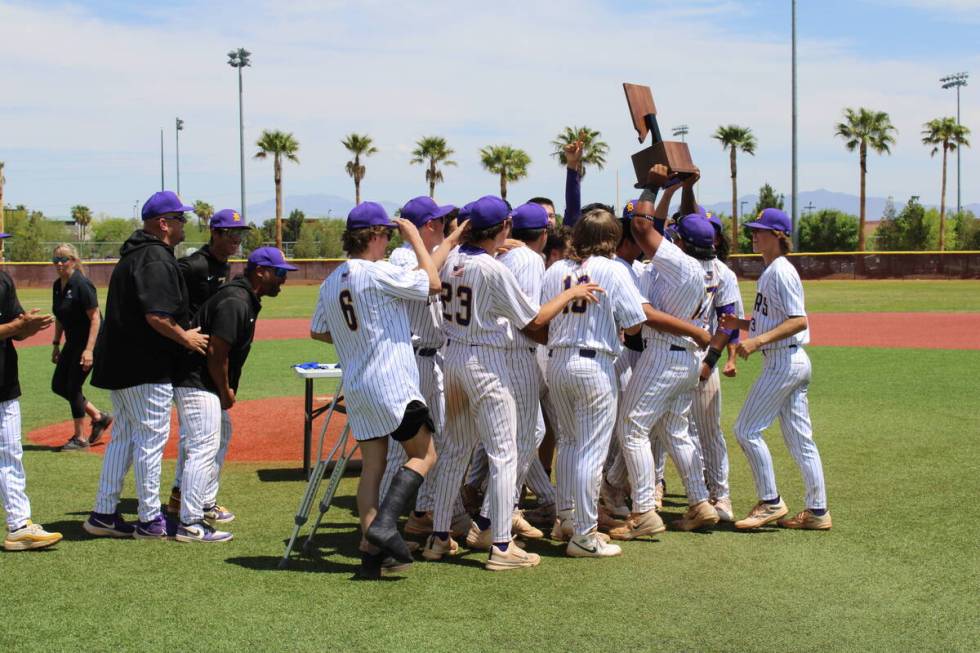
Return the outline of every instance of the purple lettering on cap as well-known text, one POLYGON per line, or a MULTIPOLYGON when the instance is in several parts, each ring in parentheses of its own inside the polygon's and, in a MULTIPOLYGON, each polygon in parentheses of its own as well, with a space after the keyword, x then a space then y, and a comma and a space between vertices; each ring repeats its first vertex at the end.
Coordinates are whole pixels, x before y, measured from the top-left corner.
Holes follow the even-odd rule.
POLYGON ((398 226, 390 220, 383 206, 375 202, 369 202, 365 201, 351 210, 348 216, 346 225, 347 229, 361 229, 375 226, 394 227, 398 226))

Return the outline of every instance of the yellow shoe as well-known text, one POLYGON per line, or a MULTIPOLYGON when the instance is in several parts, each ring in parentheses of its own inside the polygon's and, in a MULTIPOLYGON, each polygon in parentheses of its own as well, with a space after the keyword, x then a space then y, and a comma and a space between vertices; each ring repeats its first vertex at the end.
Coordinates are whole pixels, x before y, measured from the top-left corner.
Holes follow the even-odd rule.
POLYGON ((735 522, 735 527, 740 530, 755 529, 775 521, 783 517, 788 514, 788 510, 784 502, 780 499, 779 504, 770 504, 763 501, 758 502, 746 518, 735 522))
POLYGON ((792 517, 778 520, 778 525, 783 528, 813 530, 830 530, 832 527, 832 521, 829 511, 820 516, 815 515, 809 510, 805 510, 792 517))
POLYGON ((492 571, 505 571, 538 566, 541 557, 533 553, 527 552, 516 546, 514 541, 512 541, 506 552, 502 552, 496 545, 491 546, 491 550, 489 558, 485 565, 486 569, 492 571))
POLYGON ((15 531, 9 532, 4 541, 4 549, 8 551, 15 551, 41 549, 54 545, 62 539, 62 534, 54 532, 50 533, 45 531, 42 526, 29 520, 24 525, 15 531))
POLYGON ((672 525, 679 530, 684 531, 690 531, 717 524, 719 520, 719 515, 713 506, 707 501, 702 501, 695 505, 689 507, 685 514, 679 519, 675 520, 672 525))
POLYGON ((614 540, 628 541, 640 537, 658 534, 666 530, 664 523, 655 510, 650 510, 644 513, 635 513, 631 515, 625 526, 609 530, 610 537, 614 540))
MULTIPOLYGON (((492 527, 481 531, 474 520, 471 524, 465 540, 466 546, 469 548, 479 550, 490 550, 492 545, 492 527)), ((521 543, 513 539, 512 544, 521 547, 521 543)))
POLYGON ((524 518, 523 511, 519 510, 514 510, 512 518, 512 534, 516 537, 520 537, 526 539, 539 539, 544 537, 544 533, 539 529, 535 527, 524 518))

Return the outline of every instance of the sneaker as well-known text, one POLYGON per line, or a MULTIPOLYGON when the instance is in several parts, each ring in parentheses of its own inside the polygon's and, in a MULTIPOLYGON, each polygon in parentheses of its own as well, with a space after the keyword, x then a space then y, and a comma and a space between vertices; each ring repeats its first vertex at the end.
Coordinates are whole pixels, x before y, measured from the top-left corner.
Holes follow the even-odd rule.
POLYGON ((712 503, 718 516, 720 521, 725 522, 734 522, 734 515, 731 501, 729 497, 725 497, 713 500, 712 503))
POLYGON ((630 512, 629 508, 626 503, 627 496, 623 489, 613 486, 603 479, 600 491, 600 502, 612 517, 620 520, 624 520, 628 519, 630 512))
POLYGON ((181 489, 178 487, 173 487, 165 510, 172 515, 179 515, 181 506, 181 489))
POLYGON ((557 510, 555 502, 539 505, 533 509, 524 511, 524 518, 533 525, 547 525, 553 523, 557 516, 557 510))
POLYGON ((426 512, 421 516, 416 516, 414 510, 410 515, 404 527, 405 534, 420 535, 429 535, 433 529, 433 516, 431 512, 426 512))
POLYGON ((655 484, 655 508, 658 512, 663 510, 663 499, 666 492, 666 484, 664 479, 662 479, 655 484))
POLYGON ((804 510, 793 517, 780 519, 777 522, 780 527, 793 529, 816 530, 830 530, 832 527, 832 521, 829 511, 820 516, 815 515, 809 510, 804 510))
POLYGON ((53 545, 60 541, 63 537, 61 533, 45 531, 41 525, 28 520, 23 526, 8 533, 4 540, 3 546, 5 550, 10 551, 34 550, 45 548, 53 545))
POLYGON ((95 444, 102 436, 105 431, 113 422, 113 418, 111 414, 107 412, 102 412, 100 419, 92 421, 92 428, 89 439, 89 444, 95 444))
POLYGON ((133 535, 136 539, 166 539, 166 521, 161 513, 155 519, 145 522, 140 520, 133 535))
POLYGON ((512 517, 512 532, 514 536, 526 539, 540 539, 544 537, 544 533, 539 529, 530 524, 524 517, 523 511, 519 510, 514 510, 512 517))
POLYGON ((689 507, 683 516, 673 522, 672 526, 677 529, 683 531, 690 531, 717 524, 719 520, 719 516, 714 507, 707 501, 702 501, 689 507))
POLYGON ((502 551, 495 545, 491 546, 490 555, 485 565, 486 569, 492 571, 505 571, 537 566, 540 562, 540 557, 536 554, 525 551, 518 546, 515 546, 516 542, 512 541, 508 547, 507 551, 502 551))
POLYGON ((216 504, 213 506, 203 509, 203 517, 208 522, 221 524, 233 522, 236 515, 221 505, 216 504))
POLYGON ((569 541, 573 535, 573 511, 569 509, 559 511, 553 525, 550 536, 551 539, 557 541, 569 541))
POLYGON ((83 529, 89 534, 98 537, 130 538, 134 536, 135 527, 125 521, 118 512, 107 514, 92 512, 88 518, 83 524, 83 529))
POLYGON ((653 535, 664 532, 666 528, 662 520, 655 510, 650 510, 644 513, 637 513, 631 514, 630 519, 626 521, 626 526, 610 530, 609 534, 612 539, 616 540, 627 541, 646 536, 653 535))
POLYGON ((784 502, 780 499, 777 504, 771 504, 761 501, 755 505, 746 518, 735 522, 735 527, 740 530, 755 529, 763 526, 779 519, 788 514, 788 510, 784 502))
POLYGON ((459 545, 451 536, 446 540, 442 540, 434 535, 429 535, 422 552, 422 557, 427 560, 432 561, 440 560, 444 555, 454 556, 459 553, 459 545))
POLYGON ((592 557, 596 558, 601 557, 614 557, 622 554, 622 550, 618 545, 608 543, 608 540, 604 540, 601 534, 594 530, 584 535, 575 535, 569 542, 566 548, 566 554, 571 557, 592 557))
POLYGON ((90 444, 77 438, 73 436, 66 444, 61 447, 60 451, 78 451, 83 450, 89 448, 90 444))
MULTIPOLYGON (((466 537, 465 542, 468 548, 479 550, 490 550, 492 545, 492 529, 480 530, 476 523, 472 522, 466 537)), ((521 543, 513 539, 512 544, 522 548, 521 543)))
POLYGON ((599 530, 607 532, 617 528, 621 528, 627 525, 626 519, 617 517, 609 512, 603 505, 599 505, 597 510, 598 516, 598 520, 597 525, 599 530))
POLYGON ((177 542, 200 542, 205 543, 226 542, 233 539, 233 535, 229 532, 219 531, 215 529, 205 521, 201 521, 193 524, 187 524, 181 523, 177 530, 175 538, 177 542))

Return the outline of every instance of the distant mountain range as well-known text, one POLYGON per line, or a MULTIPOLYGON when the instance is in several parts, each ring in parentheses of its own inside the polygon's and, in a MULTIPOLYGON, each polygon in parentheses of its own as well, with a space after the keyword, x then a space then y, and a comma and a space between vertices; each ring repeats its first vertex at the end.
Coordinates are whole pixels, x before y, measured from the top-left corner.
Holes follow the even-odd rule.
MULTIPOLYGON (((309 217, 327 217, 344 218, 354 205, 353 200, 341 196, 325 194, 309 194, 305 195, 288 195, 284 197, 284 217, 295 209, 300 209, 309 217)), ((812 205, 813 210, 834 209, 857 215, 859 210, 859 198, 855 195, 820 189, 816 190, 799 192, 801 213, 812 205)), ((247 210, 250 221, 259 223, 275 216, 275 204, 273 199, 248 206, 247 210)), ((879 220, 888 198, 876 197, 867 197, 867 220, 872 221, 879 220)), ((731 214, 731 201, 721 201, 704 205, 709 211, 727 214, 731 214)), ((758 194, 741 195, 738 202, 744 202, 745 212, 752 212, 758 199, 758 194)), ((397 202, 383 201, 381 203, 391 215, 401 207, 397 202)), ((975 214, 980 216, 980 202, 963 206, 975 214)), ((907 197, 893 199, 897 211, 908 201, 907 197)), ((947 210, 955 210, 955 196, 950 203, 948 199, 947 210)), ((789 209, 789 197, 785 201, 785 207, 789 209)))

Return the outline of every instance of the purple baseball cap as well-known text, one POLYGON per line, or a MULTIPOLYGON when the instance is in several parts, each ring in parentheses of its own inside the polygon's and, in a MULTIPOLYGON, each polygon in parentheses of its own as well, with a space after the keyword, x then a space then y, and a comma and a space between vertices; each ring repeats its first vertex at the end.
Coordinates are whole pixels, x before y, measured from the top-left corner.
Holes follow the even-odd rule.
POLYGON ((518 207, 512 212, 513 224, 513 229, 545 229, 548 225, 548 217, 547 210, 539 204, 529 202, 518 207))
POLYGON ((408 201, 402 208, 400 212, 400 216, 411 221, 417 227, 421 227, 431 220, 443 218, 457 208, 453 205, 438 206, 429 196, 419 196, 408 201))
POLYGON ((785 212, 776 208, 765 208, 757 217, 755 221, 745 224, 745 226, 751 229, 756 229, 778 231, 785 233, 792 233, 792 225, 791 220, 785 212))
POLYGON ((713 225, 718 233, 722 232, 723 226, 721 220, 718 215, 711 211, 707 211, 705 216, 709 222, 713 225))
POLYGON ((621 219, 626 220, 631 220, 634 214, 636 206, 640 200, 638 199, 631 199, 623 207, 621 219))
POLYGON ((497 196, 487 195, 477 200, 470 205, 470 209, 468 217, 471 230, 482 229, 496 225, 504 221, 510 216, 511 212, 506 202, 497 196))
POLYGON ((184 204, 177 194, 172 191, 164 190, 153 194, 143 205, 142 210, 142 219, 147 220, 155 218, 168 213, 176 213, 193 212, 193 207, 184 204))
POLYGON ((459 222, 469 219, 471 210, 474 202, 469 202, 461 207, 459 211, 458 218, 459 222))
POLYGON ((252 251, 247 260, 247 269, 253 269, 259 266, 275 268, 290 271, 294 271, 298 269, 297 267, 287 263, 281 249, 269 246, 258 248, 252 251))
POLYGON ((11 237, 11 234, 7 233, 0 233, 0 239, 3 239, 11 237))
POLYGON ((208 226, 212 229, 222 228, 225 229, 250 229, 249 225, 243 221, 239 212, 233 209, 222 209, 213 215, 208 226))
POLYGON ((346 226, 350 230, 366 228, 376 226, 393 227, 398 227, 395 223, 391 221, 383 206, 375 202, 366 201, 353 208, 348 215, 346 226))
POLYGON ((709 221, 697 213, 692 213, 679 220, 672 229, 676 233, 686 242, 697 247, 709 248, 713 246, 715 237, 715 233, 714 228, 709 221))

